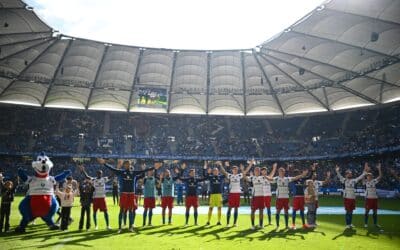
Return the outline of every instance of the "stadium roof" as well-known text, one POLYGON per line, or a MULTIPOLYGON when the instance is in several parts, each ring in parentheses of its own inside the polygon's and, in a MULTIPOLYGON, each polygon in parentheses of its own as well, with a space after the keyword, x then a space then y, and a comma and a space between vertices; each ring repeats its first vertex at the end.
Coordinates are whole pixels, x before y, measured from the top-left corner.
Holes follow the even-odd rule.
POLYGON ((400 100, 400 0, 334 0, 325 2, 287 29, 253 49, 213 51, 148 48, 114 44, 72 37, 58 33, 41 20, 30 7, 21 1, 9 0, 0 0, 0 102, 47 107, 169 113, 241 115, 287 115, 338 110, 392 102, 400 100), (147 89, 165 90, 168 101, 166 105, 138 105, 139 92, 147 89))

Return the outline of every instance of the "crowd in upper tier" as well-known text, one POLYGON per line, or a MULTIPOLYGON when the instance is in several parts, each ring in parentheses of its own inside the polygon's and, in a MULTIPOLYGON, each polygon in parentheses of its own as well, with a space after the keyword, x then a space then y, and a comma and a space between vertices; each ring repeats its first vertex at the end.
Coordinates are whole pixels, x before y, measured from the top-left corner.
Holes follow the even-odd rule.
POLYGON ((91 153, 136 155, 158 155, 183 157, 187 156, 236 157, 298 157, 323 156, 371 151, 400 145, 400 105, 393 105, 385 108, 289 118, 265 118, 210 116, 166 115, 122 113, 93 111, 77 111, 54 109, 40 109, 0 106, 0 151, 11 153, 31 153, 44 152, 73 154, 80 153, 91 153))

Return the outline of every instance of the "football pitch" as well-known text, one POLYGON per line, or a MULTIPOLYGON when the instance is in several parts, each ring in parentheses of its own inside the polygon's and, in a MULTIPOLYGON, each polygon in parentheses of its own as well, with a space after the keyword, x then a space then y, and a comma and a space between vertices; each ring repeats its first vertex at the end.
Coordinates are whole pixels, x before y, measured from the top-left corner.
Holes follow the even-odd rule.
MULTIPOLYGON (((49 231, 41 219, 37 219, 34 225, 29 225, 25 234, 16 234, 12 232, 0 234, 0 249, 119 249, 258 249, 394 249, 400 249, 400 199, 381 199, 379 204, 381 209, 385 209, 388 213, 380 215, 378 219, 383 231, 379 231, 372 226, 372 216, 370 216, 370 228, 364 228, 364 216, 360 214, 354 215, 353 224, 357 227, 353 230, 344 230, 344 215, 332 213, 334 207, 341 207, 342 199, 338 197, 321 197, 320 203, 321 211, 331 211, 318 216, 318 227, 313 230, 307 230, 301 229, 301 218, 297 217, 297 230, 287 230, 283 228, 284 222, 281 215, 281 228, 276 230, 274 213, 272 217, 272 225, 256 230, 250 230, 250 218, 248 214, 239 215, 238 227, 225 228, 226 220, 225 214, 222 215, 222 226, 216 226, 217 218, 215 208, 210 227, 205 225, 208 216, 203 213, 203 207, 199 211, 199 226, 194 226, 192 213, 189 221, 190 227, 183 227, 184 221, 183 209, 177 205, 172 225, 161 225, 161 218, 159 207, 155 211, 152 227, 141 227, 142 217, 139 209, 135 223, 136 227, 135 232, 130 232, 125 228, 121 234, 117 234, 119 206, 113 204, 112 199, 108 197, 107 202, 112 230, 107 232, 102 213, 98 213, 99 229, 95 230, 92 222, 92 228, 88 231, 78 231, 78 225, 80 210, 78 197, 75 201, 75 205, 72 209, 72 216, 74 220, 67 231, 49 231)), ((12 230, 19 224, 20 216, 17 208, 22 197, 16 197, 16 201, 12 204, 11 225, 12 230)), ((357 201, 357 207, 363 207, 363 201, 360 197, 357 201)), ((247 211, 244 206, 242 211, 247 211)), ((264 217, 264 222, 268 221, 264 217)))

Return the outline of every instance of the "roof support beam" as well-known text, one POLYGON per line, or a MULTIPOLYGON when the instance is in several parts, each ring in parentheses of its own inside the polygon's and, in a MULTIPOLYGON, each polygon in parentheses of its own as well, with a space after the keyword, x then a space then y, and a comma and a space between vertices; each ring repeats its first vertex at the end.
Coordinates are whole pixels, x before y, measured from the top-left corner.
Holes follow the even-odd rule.
POLYGON ((210 89, 211 75, 211 52, 208 52, 207 55, 207 77, 206 94, 206 114, 210 113, 209 112, 209 102, 210 96, 209 98, 210 93, 210 89))
POLYGON ((269 86, 269 87, 271 94, 275 100, 283 116, 285 115, 285 113, 282 106, 270 81, 266 73, 259 60, 257 56, 257 51, 256 53, 253 49, 252 53, 261 71, 269 86))
POLYGON ((326 104, 329 108, 329 110, 331 110, 328 97, 326 92, 326 88, 324 85, 322 88, 326 104))
POLYGON ((4 60, 19 54, 27 51, 36 47, 40 46, 49 41, 54 40, 56 39, 54 38, 45 38, 43 42, 30 46, 24 49, 11 54, 6 56, 2 58, 0 58, 0 61, 4 60))
POLYGON ((381 82, 380 87, 379 102, 382 103, 383 97, 384 82, 381 82))
MULTIPOLYGON (((340 70, 351 73, 355 77, 353 78, 363 77, 368 78, 374 80, 382 81, 382 80, 375 77, 370 76, 366 74, 361 74, 361 73, 330 64, 317 60, 302 56, 299 56, 291 53, 285 52, 281 52, 283 51, 267 48, 264 49, 267 50, 274 52, 279 53, 286 55, 291 56, 308 61, 323 65, 340 70)), ((379 70, 384 68, 390 65, 400 62, 400 58, 398 58, 392 63, 385 66, 381 68, 379 68, 379 70)), ((397 85, 390 82, 384 81, 385 84, 396 87, 400 87, 400 86, 397 85)), ((268 54, 267 54, 260 52, 265 55, 270 55, 268 54)), ((368 72, 371 73, 373 72, 368 72)))
POLYGON ((25 43, 30 42, 36 41, 49 39, 49 37, 41 37, 39 38, 38 38, 27 40, 12 42, 10 43, 0 44, 0 46, 11 46, 25 43))
POLYGON ((343 42, 337 40, 329 39, 331 38, 322 37, 315 35, 305 33, 297 31, 296 31, 292 29, 292 30, 289 31, 291 32, 299 35, 306 36, 317 39, 324 40, 330 42, 339 44, 354 48, 370 52, 371 53, 380 55, 385 57, 389 57, 393 59, 399 59, 398 57, 389 55, 381 52, 363 47, 358 46, 356 45, 343 42))
POLYGON ((394 21, 385 20, 369 16, 358 14, 350 12, 340 10, 332 9, 334 8, 325 7, 324 11, 325 10, 331 11, 333 12, 347 14, 363 18, 369 19, 376 22, 381 22, 386 23, 392 25, 400 25, 400 23, 392 22, 394 21))
POLYGON ((179 52, 175 51, 173 57, 173 61, 171 73, 170 80, 170 84, 168 96, 168 104, 167 113, 170 113, 171 103, 171 99, 172 95, 173 85, 175 72, 176 62, 178 53, 179 52))
POLYGON ((104 61, 105 56, 107 53, 109 46, 107 45, 105 45, 105 50, 104 48, 103 53, 100 62, 96 71, 95 78, 93 84, 93 86, 90 86, 90 91, 85 108, 87 110, 89 106, 91 98, 93 94, 93 91, 96 86, 101 69, 104 61))
MULTIPOLYGON (((307 71, 316 76, 320 77, 320 78, 330 82, 331 83, 363 99, 367 101, 375 104, 379 104, 377 101, 359 92, 349 88, 330 79, 311 70, 307 69, 307 71)), ((275 59, 285 63, 291 65, 295 67, 302 68, 301 66, 297 65, 287 61, 270 55, 265 55, 267 56, 275 59)))
POLYGON ((139 54, 137 61, 135 73, 134 74, 132 86, 130 90, 130 94, 128 102, 128 113, 131 109, 131 104, 133 97, 135 87, 137 82, 138 82, 137 79, 138 74, 140 65, 141 63, 144 52, 144 50, 142 49, 140 49, 139 54))
POLYGON ((244 115, 247 115, 247 108, 246 91, 246 86, 245 63, 244 52, 241 52, 241 60, 242 74, 243 92, 243 101, 244 115))
POLYGON ((36 56, 32 61, 28 63, 24 69, 19 73, 17 77, 12 80, 3 90, 3 91, 0 92, 0 96, 4 94, 14 83, 14 82, 18 81, 21 76, 23 76, 23 75, 31 65, 32 65, 43 55, 53 46, 57 43, 54 40, 49 46, 36 56))
POLYGON ((0 36, 16 35, 27 35, 42 34, 47 34, 47 33, 51 35, 54 32, 50 31, 42 31, 38 32, 20 32, 10 33, 6 33, 0 34, 0 36))
POLYGON ((328 105, 327 105, 316 96, 308 89, 306 87, 296 80, 290 75, 287 72, 280 68, 275 64, 264 56, 265 55, 260 54, 261 58, 262 58, 266 61, 272 65, 281 72, 289 78, 305 91, 310 95, 319 103, 326 109, 330 111, 331 111, 328 105))
POLYGON ((48 96, 54 84, 54 81, 58 73, 62 67, 65 57, 70 48, 72 43, 72 39, 70 40, 69 40, 68 44, 65 49, 60 61, 58 65, 50 82, 46 92, 45 96, 43 100, 42 106, 43 108, 46 103, 48 98, 48 96))

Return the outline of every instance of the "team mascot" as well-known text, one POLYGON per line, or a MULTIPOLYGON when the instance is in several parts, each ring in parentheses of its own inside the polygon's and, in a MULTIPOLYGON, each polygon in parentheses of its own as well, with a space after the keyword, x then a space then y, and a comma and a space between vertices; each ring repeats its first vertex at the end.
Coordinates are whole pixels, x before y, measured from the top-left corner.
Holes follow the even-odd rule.
POLYGON ((35 172, 35 176, 28 176, 24 170, 20 168, 18 170, 18 174, 21 180, 30 186, 29 187, 26 197, 22 200, 19 206, 19 210, 22 216, 22 219, 19 226, 14 230, 17 232, 24 233, 25 229, 29 222, 33 221, 35 218, 40 217, 44 220, 51 230, 55 230, 60 228, 53 222, 53 217, 58 209, 59 205, 54 195, 54 187, 58 182, 62 181, 72 173, 69 169, 56 176, 49 176, 50 171, 54 165, 49 158, 42 152, 37 158, 37 160, 32 162, 32 166, 35 172))

